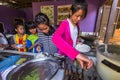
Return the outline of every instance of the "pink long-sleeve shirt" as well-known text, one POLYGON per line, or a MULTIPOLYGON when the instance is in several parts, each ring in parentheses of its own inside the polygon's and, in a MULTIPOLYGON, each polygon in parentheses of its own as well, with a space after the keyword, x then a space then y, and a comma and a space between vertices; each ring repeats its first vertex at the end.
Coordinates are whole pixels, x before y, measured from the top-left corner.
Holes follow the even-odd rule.
POLYGON ((59 51, 59 53, 67 56, 73 60, 74 60, 79 53, 73 46, 73 41, 70 34, 70 29, 69 22, 66 20, 68 19, 65 20, 61 23, 59 27, 54 34, 52 38, 53 43, 58 47, 59 51))

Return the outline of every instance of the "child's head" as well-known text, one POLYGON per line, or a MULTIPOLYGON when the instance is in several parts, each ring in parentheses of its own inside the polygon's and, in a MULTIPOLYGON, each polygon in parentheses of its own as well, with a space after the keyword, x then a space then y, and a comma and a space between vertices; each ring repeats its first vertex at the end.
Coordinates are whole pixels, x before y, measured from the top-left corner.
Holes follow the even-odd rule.
POLYGON ((86 17, 87 11, 87 4, 84 0, 84 2, 82 1, 77 2, 73 3, 70 9, 70 14, 69 18, 72 20, 73 24, 77 24, 80 20, 86 17))
POLYGON ((50 29, 49 18, 47 17, 48 16, 42 13, 38 13, 35 17, 35 21, 37 25, 41 32, 42 32, 47 34, 48 33, 50 29))
POLYGON ((25 32, 23 23, 16 23, 15 26, 15 30, 17 33, 18 34, 24 34, 24 30, 25 32))
POLYGON ((27 29, 30 34, 36 34, 37 32, 36 26, 37 26, 35 22, 33 21, 28 21, 26 24, 27 29))

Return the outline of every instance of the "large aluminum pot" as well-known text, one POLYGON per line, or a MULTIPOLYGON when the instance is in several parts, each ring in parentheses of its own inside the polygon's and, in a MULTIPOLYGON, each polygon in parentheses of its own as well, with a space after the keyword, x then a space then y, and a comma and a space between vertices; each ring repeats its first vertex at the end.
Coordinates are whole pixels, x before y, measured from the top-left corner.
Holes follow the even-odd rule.
POLYGON ((59 78, 58 76, 64 77, 61 75, 64 75, 64 71, 59 69, 59 66, 56 60, 52 58, 48 57, 44 57, 44 58, 29 60, 31 61, 26 62, 21 65, 17 67, 11 71, 10 72, 7 76, 6 80, 63 80, 63 78, 59 78), (57 79, 58 78, 60 79, 57 79))
POLYGON ((99 45, 97 48, 97 70, 100 76, 103 80, 120 80, 120 46, 118 45, 99 45))

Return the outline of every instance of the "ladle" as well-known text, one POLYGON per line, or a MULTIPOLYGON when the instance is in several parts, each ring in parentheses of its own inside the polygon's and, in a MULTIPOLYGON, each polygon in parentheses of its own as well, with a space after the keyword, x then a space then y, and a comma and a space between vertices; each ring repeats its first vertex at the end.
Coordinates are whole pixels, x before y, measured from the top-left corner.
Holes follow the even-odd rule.
POLYGON ((108 52, 108 47, 106 43, 105 46, 105 52, 103 53, 107 54, 108 52))

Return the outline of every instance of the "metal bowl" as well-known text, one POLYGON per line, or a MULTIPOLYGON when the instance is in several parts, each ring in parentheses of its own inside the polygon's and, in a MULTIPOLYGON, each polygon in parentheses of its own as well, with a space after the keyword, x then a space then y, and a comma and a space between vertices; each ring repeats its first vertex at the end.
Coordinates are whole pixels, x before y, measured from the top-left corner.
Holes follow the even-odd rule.
POLYGON ((31 60, 17 67, 10 72, 7 76, 6 80, 49 80, 54 76, 57 71, 59 67, 59 66, 55 59, 48 57, 43 57, 45 58, 35 59, 31 60))

